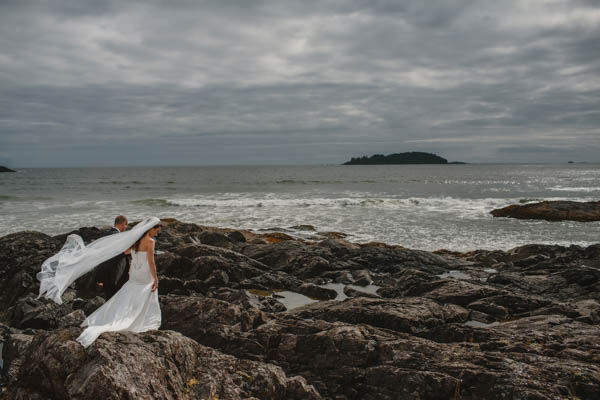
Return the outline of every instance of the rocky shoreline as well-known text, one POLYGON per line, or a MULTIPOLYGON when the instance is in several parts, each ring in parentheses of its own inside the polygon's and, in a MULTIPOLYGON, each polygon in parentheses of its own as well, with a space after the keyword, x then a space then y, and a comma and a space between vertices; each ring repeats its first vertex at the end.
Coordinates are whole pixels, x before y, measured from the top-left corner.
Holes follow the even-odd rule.
MULTIPOLYGON (((104 301, 93 292, 93 280, 83 277, 64 294, 64 305, 36 299, 38 287, 35 277, 43 260, 60 250, 66 235, 50 236, 29 230, 0 237, 0 301, 5 305, 0 312, 0 333, 3 344, 3 397, 10 399, 80 398, 239 399, 600 399, 600 244, 585 248, 574 246, 527 245, 507 251, 477 251, 462 253, 441 250, 433 253, 377 243, 353 244, 332 234, 313 241, 301 240, 282 233, 257 233, 207 227, 165 219, 158 240, 156 257, 160 280, 160 299, 163 316, 162 330, 143 333, 105 333, 87 350, 75 342, 81 321, 104 301), (280 302, 280 290, 310 297, 313 302, 289 310, 280 302), (344 301, 332 287, 332 282, 344 287, 344 301), (365 287, 378 288, 367 294, 365 287)), ((89 242, 102 233, 98 228, 83 228, 76 232, 89 242)))
POLYGON ((596 201, 590 202, 562 201, 545 201, 521 205, 517 204, 507 206, 503 208, 492 210, 490 213, 495 217, 506 217, 520 219, 527 219, 553 221, 570 221, 587 222, 600 221, 600 202, 596 201))

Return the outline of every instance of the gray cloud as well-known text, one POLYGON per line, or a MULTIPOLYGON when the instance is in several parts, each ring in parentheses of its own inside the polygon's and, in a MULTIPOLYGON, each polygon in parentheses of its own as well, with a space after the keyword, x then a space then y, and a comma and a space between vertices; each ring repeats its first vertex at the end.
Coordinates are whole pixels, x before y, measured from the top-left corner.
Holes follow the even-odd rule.
POLYGON ((192 164, 218 164, 337 163, 360 154, 415 150, 436 152, 449 159, 479 162, 562 162, 568 159, 600 161, 600 7, 596 1, 472 1, 310 0, 299 2, 257 0, 239 1, 58 1, 10 1, 0 2, 0 161, 17 166, 192 164))

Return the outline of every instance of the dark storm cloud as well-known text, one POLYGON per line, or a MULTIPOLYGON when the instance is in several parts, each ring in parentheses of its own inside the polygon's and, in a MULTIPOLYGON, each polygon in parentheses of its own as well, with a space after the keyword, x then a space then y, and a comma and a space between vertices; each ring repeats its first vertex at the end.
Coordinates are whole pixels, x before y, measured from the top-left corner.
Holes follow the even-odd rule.
POLYGON ((563 162, 561 158, 600 161, 600 7, 596 1, 529 0, 500 2, 467 0, 443 1, 341 0, 271 1, 263 0, 161 1, 6 0, 0 3, 0 162, 18 166, 158 164, 336 163, 361 154, 414 150, 436 152, 451 160, 499 162, 563 162))

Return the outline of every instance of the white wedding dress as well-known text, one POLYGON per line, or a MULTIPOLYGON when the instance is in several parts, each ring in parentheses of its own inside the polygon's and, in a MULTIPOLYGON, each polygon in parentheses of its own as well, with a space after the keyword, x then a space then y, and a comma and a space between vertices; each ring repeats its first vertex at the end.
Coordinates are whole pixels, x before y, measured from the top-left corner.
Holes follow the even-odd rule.
POLYGON ((158 298, 158 290, 151 291, 153 280, 146 252, 142 251, 138 252, 131 251, 132 260, 129 272, 129 279, 117 293, 102 306, 94 312, 82 323, 81 327, 87 327, 77 339, 85 348, 93 343, 102 332, 110 332, 121 331, 142 332, 159 328, 161 323, 161 313, 158 298))

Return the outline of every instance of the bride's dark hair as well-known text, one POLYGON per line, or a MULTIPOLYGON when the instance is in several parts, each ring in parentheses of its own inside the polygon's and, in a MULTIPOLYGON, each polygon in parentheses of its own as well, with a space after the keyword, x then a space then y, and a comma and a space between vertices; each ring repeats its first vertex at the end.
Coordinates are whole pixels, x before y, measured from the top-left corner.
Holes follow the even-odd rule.
POLYGON ((134 244, 131 248, 137 252, 138 252, 141 241, 148 233, 151 230, 163 226, 159 223, 146 231, 134 244))

